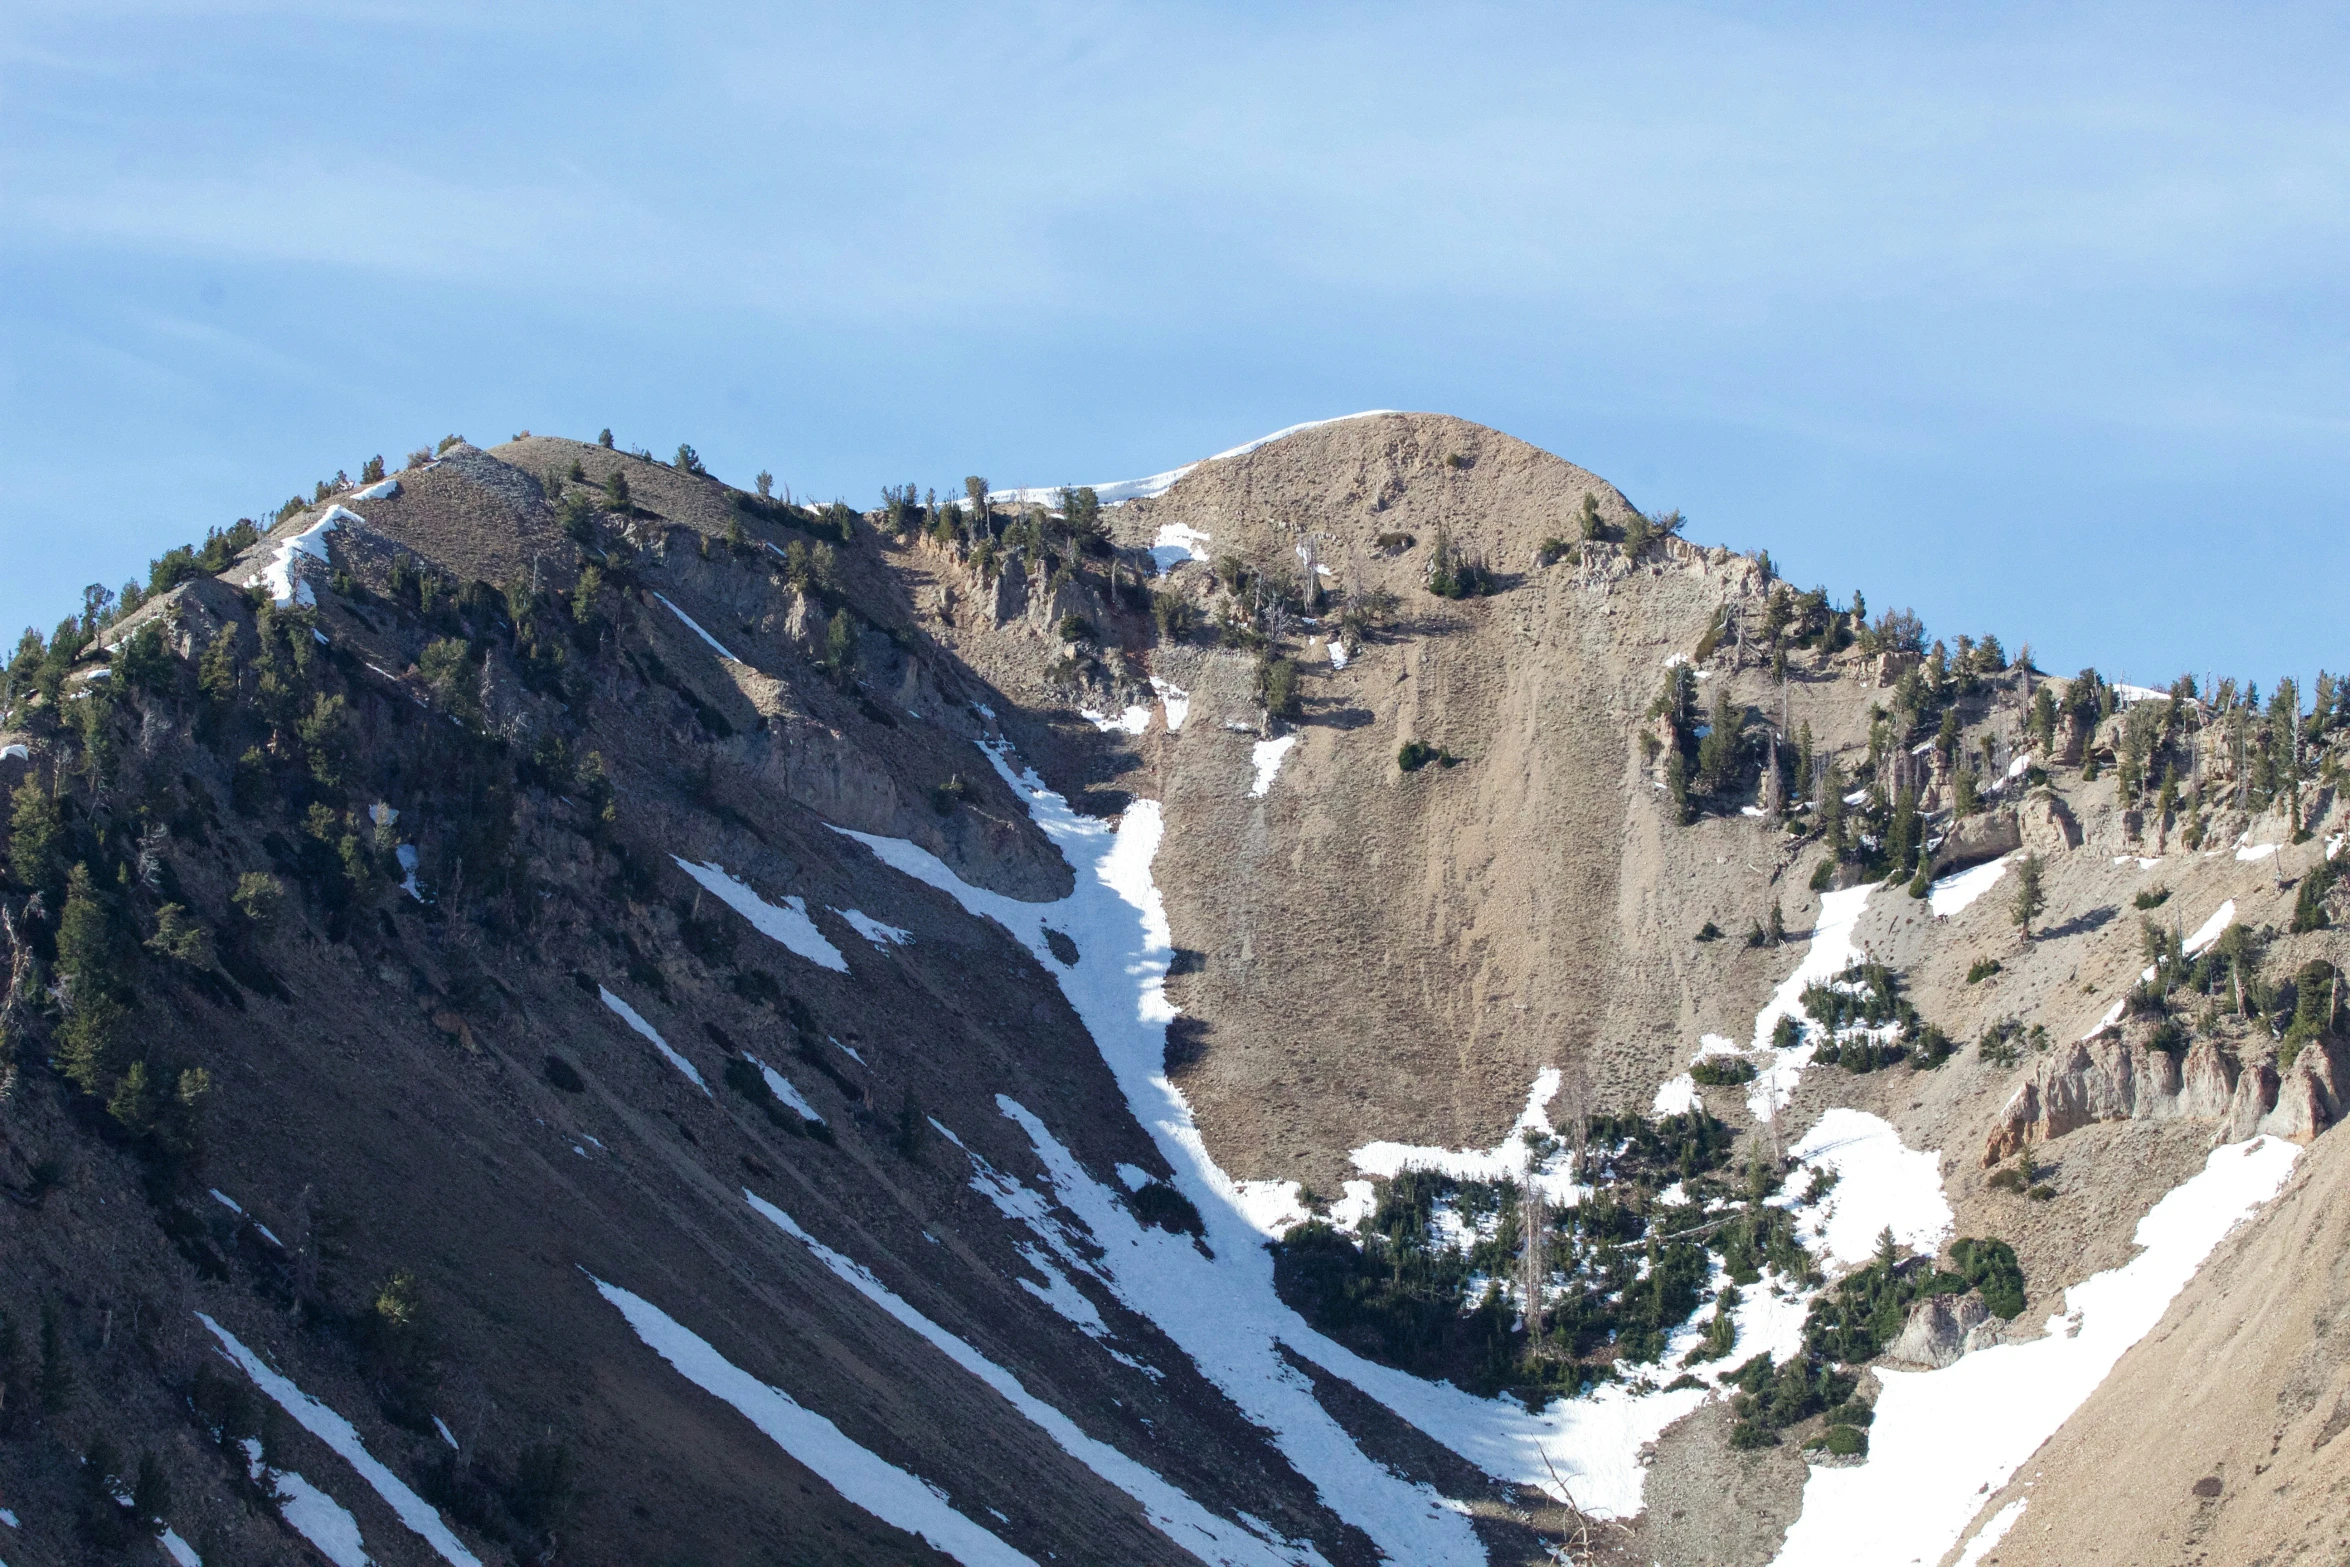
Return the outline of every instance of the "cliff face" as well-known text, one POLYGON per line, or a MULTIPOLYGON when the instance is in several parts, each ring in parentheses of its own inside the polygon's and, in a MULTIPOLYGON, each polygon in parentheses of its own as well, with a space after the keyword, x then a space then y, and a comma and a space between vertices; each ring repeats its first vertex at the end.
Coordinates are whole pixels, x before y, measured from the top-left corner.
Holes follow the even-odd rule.
POLYGON ((1802 1322, 1894 1227, 1912 1290, 1955 1234, 2005 1241, 2032 1311, 1963 1345, 2032 1340, 2063 1288, 2130 1261, 2133 1225, 2222 1138, 2317 1138, 2340 1112, 2330 1031, 2279 1057, 2275 979, 2336 955, 2331 930, 2286 934, 2333 805, 2304 791, 2294 819, 2232 817, 2218 761, 2195 836, 2061 761, 2135 744, 2127 717, 2031 734, 2038 675, 1990 658, 1951 671, 1866 645, 1751 559, 1663 535, 1595 476, 1493 431, 1432 415, 1334 421, 1196 468, 1086 525, 1027 508, 811 512, 611 449, 538 437, 439 460, 288 516, 233 561, 120 617, 68 668, 13 672, 0 779, 11 790, 0 1216, 0 1556, 19 1566, 142 1551, 152 1517, 203 1560, 548 1561, 1537 1561, 1562 1539, 1601 1559, 1770 1561, 1815 1499, 1799 1445, 1872 1394, 1860 1337, 1827 1356, 1802 1322), (2192 1046, 2098 1023, 2145 963, 2135 901, 2171 920, 2277 930, 2230 1009, 2210 968, 2172 973, 2192 1046), (1761 1357, 1856 1389, 1768 1414, 1731 1374, 1761 1357), (1892 833, 1941 875, 1928 898, 1858 880, 1892 833), (2048 905, 2030 942, 2006 918, 2020 856, 2040 855, 2048 905), (1806 747, 1854 790, 1849 834, 1795 777, 1806 747), (1876 738, 1917 701, 1951 715, 1943 749, 1876 738), (1841 1026, 1823 1010, 1875 984, 1913 1010, 1841 1026), (1542 1322, 1523 1312, 1526 1258, 1544 1268, 1542 1322), (2001 1180, 2028 1146, 2041 1198, 2001 1180), (1987 808, 1950 821, 1964 770, 1987 808))

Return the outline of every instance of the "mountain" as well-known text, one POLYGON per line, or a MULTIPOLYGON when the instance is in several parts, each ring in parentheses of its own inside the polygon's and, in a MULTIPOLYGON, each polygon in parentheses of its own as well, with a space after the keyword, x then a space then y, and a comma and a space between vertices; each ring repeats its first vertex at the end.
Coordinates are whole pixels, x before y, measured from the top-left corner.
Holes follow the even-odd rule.
POLYGON ((18 646, 0 700, 8 1076, 0 1110, 0 1560, 240 1562, 1717 1562, 2275 1559, 2336 1547, 2350 1516, 2326 1466, 2350 1391, 2329 1336, 2345 1293, 2333 1126, 2347 1091, 2334 861, 2350 691, 2122 686, 1783 582, 1767 558, 1699 546, 1588 471, 1464 420, 1382 412, 1308 426, 1133 484, 809 505, 614 446, 526 435, 487 451, 455 438, 160 558, 146 583, 18 646))

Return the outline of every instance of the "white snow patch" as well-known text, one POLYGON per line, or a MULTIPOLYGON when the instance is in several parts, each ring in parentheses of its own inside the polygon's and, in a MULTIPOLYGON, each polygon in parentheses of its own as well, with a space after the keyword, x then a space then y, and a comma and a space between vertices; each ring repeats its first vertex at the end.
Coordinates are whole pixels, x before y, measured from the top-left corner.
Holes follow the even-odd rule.
POLYGON ((1767 814, 1761 807, 1753 805, 1741 806, 1740 814, 1745 817, 1760 818, 1767 814))
POLYGON ((1792 1151, 1794 1157, 1812 1167, 1836 1171, 1836 1187, 1802 1221, 1835 1261, 1857 1267, 1873 1258, 1881 1231, 1890 1225, 1898 1246, 1919 1254, 1934 1256, 1951 1231, 1955 1217, 1943 1193, 1939 1152, 1906 1149, 1894 1127, 1877 1116, 1847 1108, 1829 1109, 1792 1151))
POLYGON ((363 519, 339 504, 330 507, 321 520, 279 544, 276 556, 245 582, 247 586, 266 585, 275 604, 294 602, 309 606, 316 603, 315 591, 305 577, 311 569, 305 561, 321 568, 331 565, 326 537, 346 521, 366 526, 363 519))
POLYGON ((2241 846, 2236 849, 2234 857, 2237 861, 2249 863, 2266 859, 2278 853, 2281 846, 2273 843, 2241 846))
POLYGON ((909 930, 884 923, 853 909, 835 911, 863 937, 876 947, 909 944, 914 938, 909 930))
POLYGON ((279 1511, 288 1523, 337 1567, 372 1567, 355 1517, 332 1498, 294 1471, 272 1471, 270 1476, 279 1497, 279 1511))
POLYGON ((736 911, 764 935, 819 966, 843 973, 850 971, 843 955, 818 929, 808 915, 804 898, 787 895, 781 906, 771 904, 715 862, 693 863, 673 855, 673 861, 686 873, 736 911))
POLYGON ((2125 998, 2115 1002, 2091 1029, 2080 1036, 2084 1042, 2113 1027, 2120 1021, 2126 1009, 2127 1002, 2125 998))
POLYGON ((727 1361, 715 1348, 637 1295, 598 1279, 594 1287, 623 1315, 640 1339, 693 1383, 738 1410, 791 1457, 820 1476, 846 1499, 887 1523, 912 1533, 967 1567, 1037 1567, 1034 1562, 953 1508, 927 1481, 888 1462, 850 1439, 832 1422, 727 1361))
POLYGON ((1771 1039, 1780 1018, 1803 1018, 1800 1003, 1803 990, 1813 983, 1829 981, 1860 956, 1852 936, 1874 885, 1866 884, 1824 894, 1808 948, 1801 962, 1757 1016, 1751 1049, 1756 1053, 1770 1052, 1770 1064, 1760 1070, 1748 1094, 1748 1108, 1759 1120, 1770 1120, 1790 1100, 1803 1070, 1811 1062, 1817 1044, 1808 1036, 1786 1050, 1771 1050, 1771 1039))
MULTIPOLYGON (((1277 1239, 1289 1229, 1311 1217, 1301 1202, 1302 1186, 1295 1180, 1244 1180, 1235 1182, 1235 1199, 1243 1215, 1264 1236, 1277 1239)), ((1119 1174, 1124 1178, 1127 1167, 1121 1167, 1119 1174)))
POLYGON ((1046 1252, 1032 1244, 1023 1244, 1018 1249, 1024 1260, 1045 1278, 1044 1285, 1026 1278, 1015 1279, 1019 1286, 1090 1337, 1100 1339, 1109 1337, 1109 1330, 1093 1301, 1077 1288, 1046 1252))
POLYGON ((1121 1191, 1094 1179, 1027 1110, 1004 1100, 998 1106, 1027 1129, 1061 1204, 1085 1225, 1103 1256, 1094 1269, 1128 1308, 1156 1323, 1249 1418, 1267 1431, 1303 1477, 1391 1558, 1418 1563, 1481 1563, 1485 1557, 1465 1519, 1444 1508, 1432 1487, 1404 1479, 1363 1452, 1283 1358, 1283 1345, 1349 1379, 1474 1462, 1522 1483, 1549 1485, 1550 1463, 1574 1487, 1577 1501, 1619 1514, 1639 1508, 1639 1446, 1703 1396, 1694 1392, 1663 1396, 1632 1410, 1627 1400, 1554 1403, 1542 1417, 1368 1363, 1315 1334, 1275 1296, 1262 1234, 1240 1209, 1235 1185, 1208 1154, 1187 1104, 1165 1075, 1165 1025, 1174 1015, 1162 988, 1173 949, 1165 911, 1149 873, 1164 827, 1159 803, 1137 800, 1112 824, 1078 815, 1031 773, 1014 773, 999 744, 982 749, 1077 871, 1072 896, 1056 904, 1028 904, 969 886, 929 852, 907 842, 846 831, 895 868, 946 892, 974 915, 994 919, 1027 948, 1065 991, 1143 1126, 1175 1172, 1173 1182, 1202 1212, 1208 1249, 1135 1220, 1121 1191), (1046 921, 1078 934, 1082 956, 1073 968, 1047 961, 1046 921))
POLYGON ((1208 561, 1207 546, 1212 542, 1208 534, 1181 524, 1169 523, 1159 529, 1150 552, 1161 575, 1187 560, 1208 561))
POLYGON ((667 1061, 706 1095, 711 1092, 695 1066, 664 1039, 659 1032, 630 1005, 607 988, 599 986, 599 995, 604 1005, 650 1042, 667 1061))
POLYGON ((2018 1499, 2005 1506, 1984 1525, 1957 1560, 1955 1567, 1979 1567, 1990 1551, 1996 1547, 2021 1517, 2027 1507, 2027 1499, 2018 1499))
POLYGON ((240 1216, 244 1216, 245 1211, 238 1203, 216 1188, 210 1188, 209 1192, 217 1201, 240 1216))
POLYGON ((1929 908, 1935 918, 1946 918, 1956 915, 1976 901, 2002 878, 2011 855, 2002 855, 1996 859, 1949 875, 1932 882, 1929 889, 1929 908))
POLYGON ((1252 748, 1252 761, 1255 771, 1254 781, 1248 793, 1250 798, 1261 798, 1267 795, 1287 753, 1294 746, 1296 738, 1293 734, 1276 739, 1257 742, 1252 748))
POLYGON ((1650 1114, 1658 1117, 1686 1113, 1697 1108, 1699 1101, 1693 1076, 1688 1073, 1683 1073, 1669 1079, 1658 1089, 1650 1114))
MULTIPOLYGON (((1539 1070, 1525 1106, 1510 1131, 1491 1149, 1446 1149, 1377 1140, 1350 1153, 1350 1163, 1370 1176, 1391 1179, 1407 1169, 1440 1173, 1465 1182, 1538 1181, 1553 1205, 1572 1206, 1580 1189, 1567 1178, 1533 1157, 1533 1143, 1557 1135, 1546 1110, 1558 1091, 1563 1077, 1556 1067, 1539 1070)), ((1350 1201, 1361 1187, 1366 1217, 1371 1193, 1370 1182, 1346 1182, 1344 1188, 1350 1201)))
POLYGON ((192 1546, 174 1530, 166 1527, 158 1538, 164 1551, 178 1567, 202 1567, 202 1559, 192 1546))
POLYGON ((985 1357, 964 1340, 943 1329, 882 1284, 870 1270, 815 1240, 782 1211, 746 1190, 744 1196, 757 1211, 800 1242, 835 1275, 997 1393, 1052 1438, 1068 1454, 1140 1503, 1152 1524, 1183 1549, 1211 1563, 1293 1564, 1323 1560, 1311 1547, 1282 1548, 1221 1519, 1155 1473, 1105 1443, 1087 1435, 1060 1410, 1030 1392, 1011 1372, 985 1357))
POLYGON ((1956 1544, 1987 1491, 2003 1487, 2023 1462, 2079 1408, 2123 1355, 2161 1320, 2171 1302, 2222 1239, 2281 1189, 2300 1151, 2290 1142, 2264 1137, 2212 1151, 2203 1171, 2166 1195, 2138 1224, 2134 1239, 2145 1249, 2130 1262, 2066 1290, 2064 1312, 2048 1317, 2046 1338, 1982 1349, 1939 1371, 1916 1373, 1882 1369, 1867 1463, 1859 1468, 1814 1468, 1808 1477, 1802 1511, 1777 1559, 1778 1567, 1933 1564, 1956 1544))
POLYGON ((5 1508, 0 1508, 0 1524, 4 1524, 12 1529, 20 1527, 19 1519, 13 1511, 5 1508))
POLYGON ((1812 1293, 1798 1282, 1786 1280, 1766 1266, 1758 1284, 1741 1287, 1739 1304, 1731 1312, 1736 1333, 1735 1352, 1715 1367, 1714 1381, 1727 1374, 1756 1354, 1768 1352, 1777 1366, 1801 1352, 1812 1293))
POLYGON ((1162 700, 1169 732, 1179 732, 1188 713, 1189 694, 1183 689, 1154 675, 1149 682, 1162 700))
POLYGON ((1116 1165, 1115 1170, 1121 1181, 1130 1191, 1137 1191, 1150 1183, 1153 1178, 1149 1172, 1138 1166, 1123 1162, 1116 1165))
POLYGON ((2150 857, 2123 855, 2114 858, 2113 863, 2117 866, 2134 864, 2141 870, 2151 869, 2163 863, 2161 857, 2150 857))
POLYGON ((420 858, 418 849, 413 844, 400 844, 395 851, 396 861, 403 874, 400 888, 418 902, 423 903, 427 901, 418 881, 420 858))
POLYGON ((211 1317, 198 1312, 198 1318, 220 1343, 223 1350, 261 1389, 301 1426, 347 1461, 361 1475, 408 1528, 425 1540, 452 1567, 481 1567, 478 1560, 443 1522, 438 1513, 367 1450, 351 1423, 324 1404, 302 1392, 292 1381, 276 1372, 211 1317))
POLYGON ((1350 655, 1341 638, 1334 637, 1329 640, 1327 647, 1330 662, 1334 669, 1344 669, 1348 664, 1350 655))
POLYGON ((758 1057, 745 1052, 743 1057, 759 1069, 769 1089, 777 1098, 807 1120, 821 1123, 825 1120, 792 1082, 758 1057))
POLYGON ((392 498, 401 493, 401 482, 396 477, 388 477, 354 492, 349 498, 362 503, 392 498))
POLYGON ((654 595, 690 630, 724 659, 731 662, 742 662, 720 642, 664 595, 656 591, 654 595))
POLYGON ((1141 735, 1147 729, 1151 709, 1142 705, 1129 705, 1118 715, 1112 716, 1098 710, 1088 708, 1080 710, 1080 714, 1102 732, 1122 732, 1135 736, 1141 735))
POLYGON ((30 761, 29 749, 22 743, 12 743, 4 747, 0 747, 0 761, 9 760, 30 761))
POLYGON ((1341 1183, 1342 1196, 1330 1206, 1330 1221, 1335 1228, 1356 1230, 1375 1210, 1377 1201, 1376 1185, 1370 1180, 1348 1180, 1341 1183))
MULTIPOLYGON (((1144 478, 1091 485, 1102 505, 1112 505, 1135 499, 1147 499, 1163 494, 1184 476, 1207 464, 1245 455, 1261 447, 1303 431, 1352 420, 1393 414, 1395 410, 1369 410, 1358 413, 1296 424, 1246 442, 1202 460, 1144 478)), ((1058 505, 1060 486, 1035 486, 994 493, 994 497, 1013 505, 1058 505)))
POLYGON ((432 1419, 432 1423, 440 1437, 453 1449, 460 1449, 460 1444, 444 1421, 436 1414, 432 1419))
POLYGON ((2237 909, 2234 899, 2228 899, 2191 935, 2182 943, 2184 955, 2197 955, 2217 940, 2235 920, 2237 909))

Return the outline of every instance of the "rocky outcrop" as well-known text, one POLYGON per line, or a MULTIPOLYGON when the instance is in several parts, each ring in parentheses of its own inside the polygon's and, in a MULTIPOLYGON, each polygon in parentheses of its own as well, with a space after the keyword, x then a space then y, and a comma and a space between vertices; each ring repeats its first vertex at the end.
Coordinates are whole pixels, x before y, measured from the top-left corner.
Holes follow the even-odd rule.
POLYGON ((2081 828, 2067 807, 2052 793, 2042 789, 2027 797, 2017 809, 2021 846, 2032 853, 2057 854, 2079 847, 2083 840, 2081 828))
POLYGON ((1985 862, 2022 847, 2019 819, 2014 808, 2004 807, 1964 818, 1954 823, 1935 852, 1932 871, 1937 876, 1985 862))
POLYGON ((2342 1119, 2350 1077, 2350 1049, 2331 1039, 2310 1040, 2283 1071, 2269 1055, 2243 1065, 2211 1039, 2196 1042, 2181 1058, 2149 1044, 2150 1029, 2136 1023, 2124 1029, 2110 1029, 2051 1054, 2012 1094, 1996 1118, 1985 1147, 1984 1166, 1995 1166, 2030 1143, 2048 1141, 2093 1122, 2132 1119, 2213 1121, 2216 1141, 2231 1142, 2266 1133, 2306 1144, 2342 1119))
POLYGON ((1991 1314, 1978 1292, 1961 1295, 1936 1295, 1912 1304, 1904 1328, 1885 1352, 1892 1361, 1937 1370, 1952 1364, 1966 1354, 2004 1341, 2004 1325, 1991 1314))
POLYGON ((2333 1039, 2318 1039, 2303 1044, 2291 1065, 2282 1072, 2274 1104, 2257 1122, 2257 1131, 2306 1144, 2342 1118, 2345 1068, 2350 1066, 2350 1052, 2333 1039))

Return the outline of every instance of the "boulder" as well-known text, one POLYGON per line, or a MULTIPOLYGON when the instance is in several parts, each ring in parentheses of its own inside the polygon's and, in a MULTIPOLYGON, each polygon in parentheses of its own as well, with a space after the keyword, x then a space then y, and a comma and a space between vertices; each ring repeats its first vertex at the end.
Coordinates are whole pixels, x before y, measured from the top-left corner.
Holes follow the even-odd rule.
POLYGON ((2033 853, 2058 854, 2079 847, 2082 841, 2081 829, 2066 805, 2051 792, 2040 790, 2028 796, 2018 808, 2018 822, 2022 847, 2033 853))
POLYGON ((1933 873, 1939 876, 1987 861, 2020 848, 2022 840, 2017 814, 2013 808, 2004 807, 1958 820, 1949 829, 1934 854, 1933 873))
POLYGON ((1969 1352, 2003 1340, 2002 1326, 1991 1314, 1979 1294, 1971 1291, 1963 1295, 1936 1295, 1912 1304, 1903 1329, 1886 1351, 1890 1359, 1907 1364, 1939 1369, 1952 1364, 1969 1352))
POLYGON ((2037 1082, 2028 1080, 2017 1088, 1998 1114, 1987 1142, 1983 1161, 1985 1168, 1994 1167, 2023 1148, 2037 1132, 2040 1119, 2040 1102, 2037 1082))

